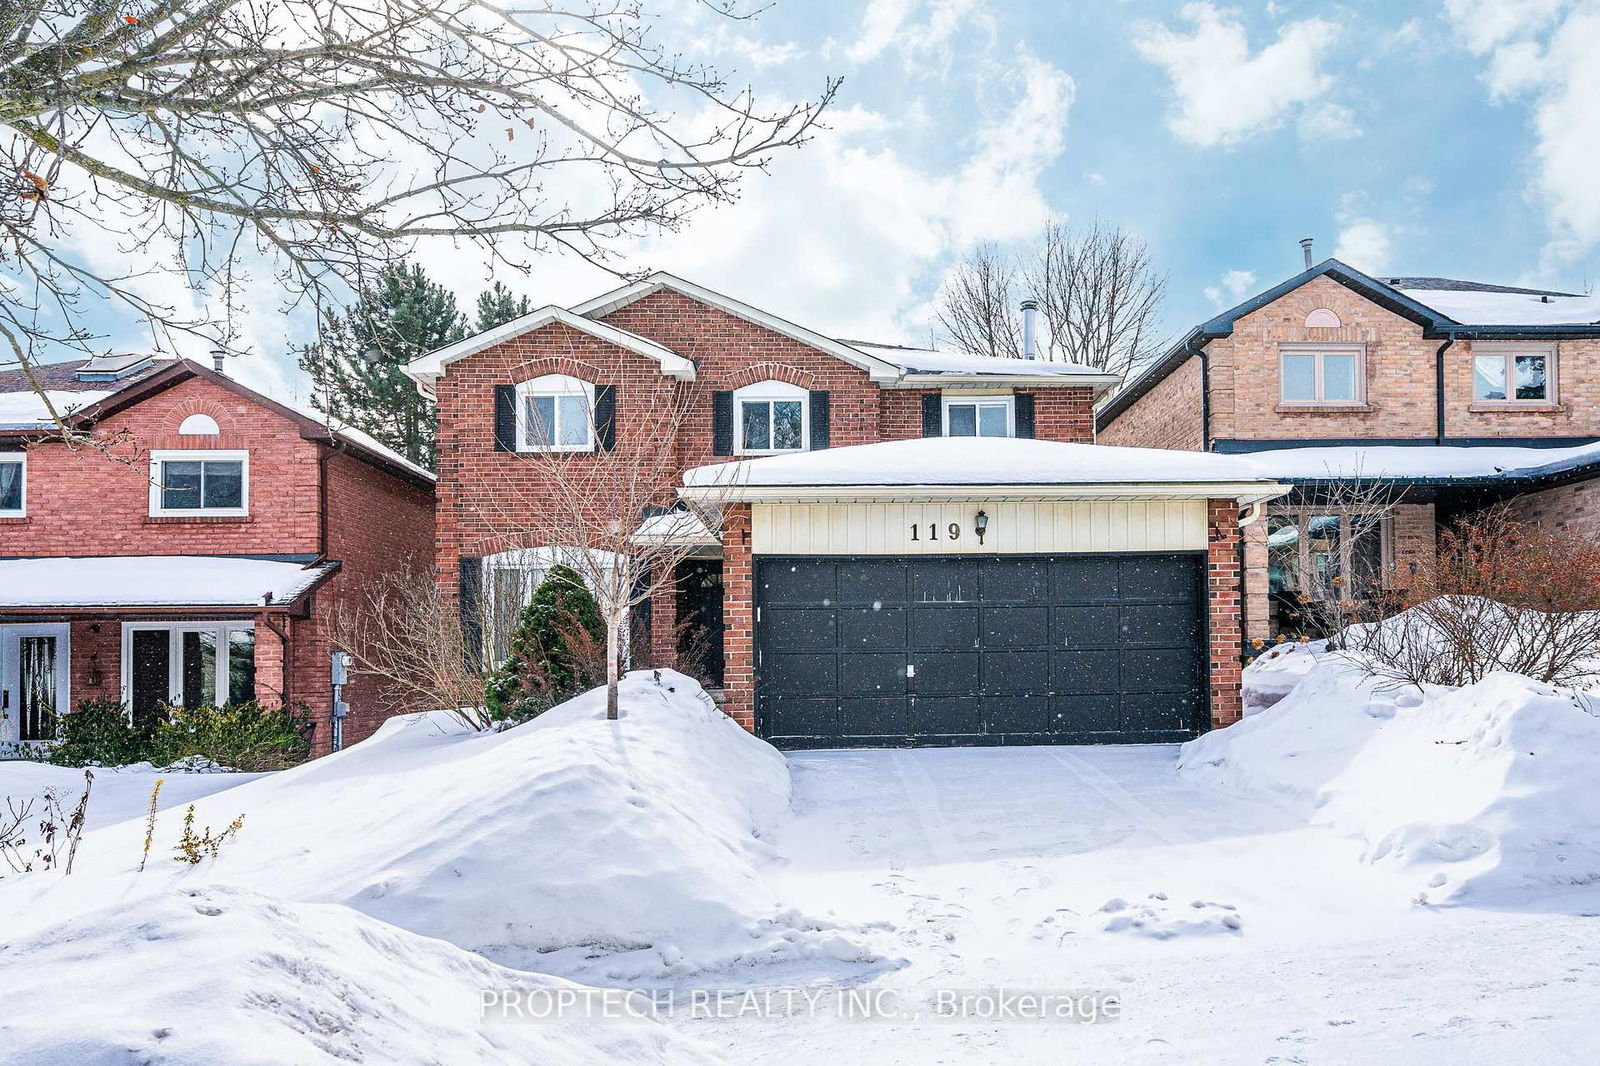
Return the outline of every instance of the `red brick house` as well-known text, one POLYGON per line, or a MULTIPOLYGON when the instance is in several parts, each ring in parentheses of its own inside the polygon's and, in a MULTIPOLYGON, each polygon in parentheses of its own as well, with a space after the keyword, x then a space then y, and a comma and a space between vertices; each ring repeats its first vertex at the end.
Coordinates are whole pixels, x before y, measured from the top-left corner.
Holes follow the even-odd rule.
POLYGON ((1104 444, 1138 444, 1248 455, 1262 473, 1294 486, 1245 537, 1247 637, 1261 640, 1292 629, 1306 573, 1341 575, 1351 583, 1397 588, 1433 560, 1437 526, 1488 503, 1509 500, 1525 519, 1600 534, 1600 319, 1600 298, 1434 277, 1372 277, 1333 259, 1311 265, 1306 270, 1196 327, 1097 412, 1098 439, 1104 444), (1396 504, 1373 536, 1352 536, 1350 524, 1328 502, 1353 484, 1380 485, 1396 504))
POLYGON ((1283 489, 1222 456, 1153 462, 1147 452, 1093 447, 1093 407, 1118 381, 1094 368, 1026 359, 990 359, 836 338, 670 275, 656 274, 568 309, 550 306, 414 361, 407 371, 439 403, 437 573, 466 616, 479 617, 481 597, 521 603, 560 545, 507 544, 493 521, 492 485, 518 484, 518 498, 538 498, 540 469, 516 453, 555 449, 584 453, 613 447, 652 396, 686 394, 694 405, 672 448, 680 472, 737 462, 738 493, 708 497, 702 472, 678 490, 711 531, 700 555, 679 569, 676 594, 650 604, 648 648, 634 647, 633 665, 674 663, 680 631, 714 636, 707 674, 722 684, 727 712, 756 733, 788 746, 1180 740, 1238 715, 1240 515, 1283 489))
MULTIPOLYGON (((54 363, 41 369, 46 394, 68 423, 108 443, 107 451, 70 447, 51 432, 52 421, 18 370, 0 374, 0 675, 2 742, 44 740, 52 736, 54 714, 92 698, 121 698, 136 719, 156 714, 161 703, 201 705, 250 699, 305 707, 315 724, 313 751, 329 751, 335 730, 327 612, 363 580, 384 572, 429 566, 434 506, 433 476, 356 430, 330 429, 321 416, 284 405, 192 361, 123 356, 54 363)), ((345 688, 344 742, 354 742, 373 731, 383 716, 369 681, 359 679, 345 688)))

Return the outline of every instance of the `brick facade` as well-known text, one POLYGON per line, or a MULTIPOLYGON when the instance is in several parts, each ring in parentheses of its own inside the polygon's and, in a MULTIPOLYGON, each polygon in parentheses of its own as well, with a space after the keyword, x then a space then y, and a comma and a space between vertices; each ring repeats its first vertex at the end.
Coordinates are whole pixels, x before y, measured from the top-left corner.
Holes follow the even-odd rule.
POLYGON ((726 712, 749 731, 754 731, 753 697, 756 680, 754 640, 754 609, 753 560, 751 548, 751 507, 747 504, 733 504, 725 508, 723 530, 724 635, 726 712))
POLYGON ((1159 383, 1128 410, 1099 432, 1097 442, 1104 445, 1204 451, 1201 406, 1201 363, 1199 358, 1191 356, 1177 369, 1159 383))
MULTIPOLYGON (((96 424, 95 433, 117 443, 113 457, 44 440, 28 446, 27 517, 0 520, 0 555, 30 556, 267 555, 322 557, 340 562, 341 570, 309 599, 308 614, 194 609, 175 621, 230 621, 255 623, 257 693, 262 702, 303 705, 315 722, 314 753, 329 750, 332 695, 327 618, 334 605, 354 595, 363 582, 387 573, 426 571, 433 532, 433 489, 322 441, 305 439, 299 422, 199 372, 138 401, 96 424), (150 450, 243 450, 248 451, 248 517, 150 517, 150 450), (178 435, 183 419, 197 413, 212 416, 221 432, 216 435, 178 435)), ((71 618, 71 699, 121 698, 122 622, 163 620, 164 612, 131 610, 71 618)), ((370 677, 348 685, 347 743, 371 734, 392 707, 370 677)))
POLYGON ((1232 500, 1211 500, 1208 507, 1207 592, 1209 690, 1212 725, 1216 728, 1230 724, 1241 717, 1242 644, 1241 640, 1242 580, 1239 552, 1241 540, 1237 503, 1232 500))

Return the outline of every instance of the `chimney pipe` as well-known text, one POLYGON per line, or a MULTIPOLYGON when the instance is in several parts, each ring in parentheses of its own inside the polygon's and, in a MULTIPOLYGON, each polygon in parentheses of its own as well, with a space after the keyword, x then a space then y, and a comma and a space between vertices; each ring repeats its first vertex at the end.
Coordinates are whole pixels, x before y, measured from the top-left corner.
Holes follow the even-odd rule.
POLYGON ((1026 299, 1021 302, 1023 338, 1023 358, 1027 360, 1034 360, 1038 358, 1037 349, 1037 314, 1038 302, 1033 299, 1026 299))
POLYGON ((215 348, 210 351, 212 358, 214 371, 219 374, 224 374, 224 359, 227 354, 227 350, 220 348, 215 348))
POLYGON ((1306 269, 1310 269, 1313 265, 1313 256, 1312 252, 1313 238, 1308 237, 1300 240, 1299 243, 1303 251, 1304 261, 1304 265, 1306 269))

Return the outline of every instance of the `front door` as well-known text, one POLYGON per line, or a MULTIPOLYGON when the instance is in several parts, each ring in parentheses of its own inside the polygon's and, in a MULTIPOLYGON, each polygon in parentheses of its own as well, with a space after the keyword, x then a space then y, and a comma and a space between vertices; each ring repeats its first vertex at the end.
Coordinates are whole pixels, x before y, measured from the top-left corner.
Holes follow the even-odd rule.
POLYGON ((69 628, 65 623, 0 625, 0 742, 20 742, 46 741, 55 739, 57 715, 69 711, 69 628))

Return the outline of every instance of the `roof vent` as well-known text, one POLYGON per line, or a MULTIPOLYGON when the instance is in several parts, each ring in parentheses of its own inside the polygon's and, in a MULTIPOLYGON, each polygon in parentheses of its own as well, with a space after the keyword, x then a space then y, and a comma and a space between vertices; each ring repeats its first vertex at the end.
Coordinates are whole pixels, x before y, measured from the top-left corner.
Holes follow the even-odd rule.
POLYGON ((147 368, 153 363, 155 357, 148 355, 126 353, 122 354, 91 357, 76 370, 76 379, 81 382, 101 382, 122 380, 147 368))
POLYGON ((1305 269, 1310 269, 1313 265, 1313 256, 1312 249, 1314 239, 1310 237, 1302 238, 1299 242, 1300 246, 1303 252, 1304 263, 1305 269))

